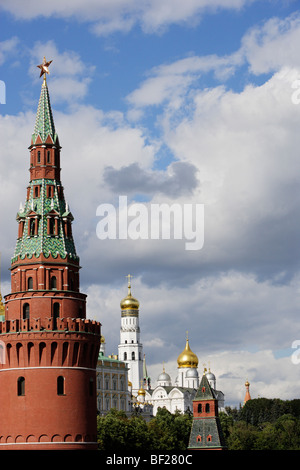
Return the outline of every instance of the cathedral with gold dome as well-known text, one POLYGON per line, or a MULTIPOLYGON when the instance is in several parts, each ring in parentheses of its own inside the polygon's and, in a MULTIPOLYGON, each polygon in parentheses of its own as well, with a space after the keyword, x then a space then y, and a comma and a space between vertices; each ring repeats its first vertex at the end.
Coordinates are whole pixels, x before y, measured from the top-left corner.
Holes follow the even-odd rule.
MULTIPOLYGON (((173 414, 176 410, 183 412, 193 412, 193 400, 199 387, 198 358, 196 354, 191 350, 187 336, 185 348, 179 355, 177 359, 177 376, 173 385, 170 375, 166 372, 164 366, 162 372, 157 379, 157 384, 155 388, 146 390, 145 401, 153 403, 153 415, 156 415, 158 408, 165 408, 173 414)), ((210 384, 217 395, 219 411, 224 410, 224 394, 220 391, 216 390, 216 380, 215 376, 212 372, 205 369, 205 373, 210 384)))
MULTIPOLYGON (((144 415, 155 416, 158 409, 164 407, 172 413, 178 410, 182 412, 193 412, 193 400, 199 387, 198 356, 191 350, 188 334, 186 338, 186 343, 184 348, 177 358, 177 376, 173 383, 164 366, 162 371, 157 378, 153 388, 151 378, 148 376, 139 323, 139 311, 140 303, 131 293, 131 275, 127 275, 128 289, 127 296, 120 301, 121 316, 120 341, 118 347, 118 355, 105 356, 105 341, 103 336, 102 338, 97 369, 99 382, 98 391, 98 411, 105 414, 112 407, 129 412, 136 408, 144 415), (125 393, 122 383, 127 384, 129 394, 125 393), (105 382, 105 390, 101 390, 105 382), (119 381, 121 385, 119 390, 119 381)), ((224 394, 216 389, 216 376, 209 370, 204 369, 206 376, 218 400, 219 411, 224 410, 224 394)))

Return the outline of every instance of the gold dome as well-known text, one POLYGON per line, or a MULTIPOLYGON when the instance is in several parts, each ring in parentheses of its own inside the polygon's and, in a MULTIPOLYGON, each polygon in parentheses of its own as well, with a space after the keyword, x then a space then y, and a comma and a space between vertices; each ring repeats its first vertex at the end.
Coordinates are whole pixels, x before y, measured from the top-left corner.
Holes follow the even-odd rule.
POLYGON ((143 395, 145 396, 146 394, 145 390, 143 388, 143 384, 142 386, 143 380, 141 380, 141 386, 139 390, 138 391, 138 396, 143 395))
POLYGON ((130 309, 137 310, 139 309, 139 301, 132 296, 131 291, 131 284, 130 280, 132 276, 130 275, 128 275, 128 293, 126 297, 120 302, 121 309, 124 310, 130 309))
POLYGON ((102 334, 101 337, 100 341, 101 343, 105 343, 105 338, 102 334))
POLYGON ((142 387, 141 389, 139 389, 138 393, 139 397, 141 395, 146 395, 146 393, 144 389, 142 387))
POLYGON ((198 364, 198 357, 191 350, 189 345, 189 341, 187 338, 185 348, 182 352, 178 357, 177 362, 179 367, 193 368, 197 368, 198 364))

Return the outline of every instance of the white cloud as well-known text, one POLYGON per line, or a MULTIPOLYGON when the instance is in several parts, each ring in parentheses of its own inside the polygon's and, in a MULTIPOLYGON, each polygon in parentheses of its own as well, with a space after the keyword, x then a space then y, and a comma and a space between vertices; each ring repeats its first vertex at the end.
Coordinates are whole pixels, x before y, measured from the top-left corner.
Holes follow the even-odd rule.
MULTIPOLYGON (((298 12, 284 19, 272 18, 261 25, 252 28, 242 37, 240 49, 225 56, 210 55, 204 56, 193 56, 180 59, 175 62, 154 67, 148 72, 148 76, 137 89, 131 92, 127 97, 128 103, 139 110, 145 106, 167 104, 177 109, 183 104, 182 99, 190 90, 192 85, 196 87, 197 83, 204 74, 212 71, 216 79, 224 82, 235 74, 243 64, 248 64, 249 71, 255 75, 278 72, 281 68, 300 69, 298 46, 300 39, 300 16, 298 12)), ((164 1, 162 9, 166 6, 164 1)))
POLYGON ((47 60, 52 60, 49 70, 51 77, 49 85, 49 89, 51 89, 51 100, 53 103, 58 102, 66 102, 72 104, 82 100, 87 94, 92 75, 95 67, 84 63, 76 52, 71 50, 60 52, 52 39, 45 43, 37 41, 32 48, 28 51, 30 56, 30 65, 28 71, 34 81, 38 82, 39 76, 36 71, 37 64, 40 64, 45 56, 47 60))
POLYGON ((19 44, 19 39, 15 36, 11 38, 4 41, 0 42, 0 65, 3 65, 9 56, 13 55, 17 50, 18 42, 19 44))
POLYGON ((293 67, 300 67, 299 51, 300 33, 300 18, 299 11, 284 19, 274 18, 270 19, 264 23, 262 27, 254 27, 245 35, 242 41, 241 50, 248 62, 251 72, 257 75, 276 71, 284 66, 293 67))
POLYGON ((149 77, 139 87, 127 96, 128 103, 138 108, 151 105, 160 105, 166 102, 173 102, 182 103, 177 99, 184 97, 190 88, 191 84, 195 82, 204 74, 214 70, 216 77, 224 79, 233 73, 235 66, 241 61, 238 53, 231 56, 225 57, 220 57, 213 55, 202 57, 195 56, 184 58, 170 64, 166 64, 155 67, 148 73, 149 77))
POLYGON ((30 19, 42 16, 46 17, 75 18, 79 21, 85 21, 91 23, 93 32, 100 35, 107 35, 116 31, 128 32, 136 24, 140 24, 145 32, 158 32, 172 24, 187 22, 195 25, 201 19, 201 15, 208 11, 213 12, 224 9, 239 10, 256 0, 187 0, 183 2, 179 0, 166 0, 162 2, 158 0, 112 0, 67 0, 63 1, 53 0, 44 4, 37 0, 30 0, 25 3, 21 0, 12 0, 1 5, 2 9, 10 12, 18 19, 30 19))

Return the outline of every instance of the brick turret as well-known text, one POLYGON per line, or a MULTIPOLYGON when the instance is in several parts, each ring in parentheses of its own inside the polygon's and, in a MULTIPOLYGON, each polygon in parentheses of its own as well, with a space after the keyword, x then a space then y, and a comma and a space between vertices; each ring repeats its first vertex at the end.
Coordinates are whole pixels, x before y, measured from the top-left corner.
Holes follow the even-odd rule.
POLYGON ((47 83, 44 77, 35 125, 30 147, 30 180, 24 207, 20 208, 16 218, 19 225, 16 247, 11 263, 11 293, 5 297, 5 319, 0 325, 0 400, 2 407, 0 425, 0 449, 96 449, 96 414, 96 368, 101 337, 100 323, 86 319, 86 295, 80 292, 79 272, 80 267, 71 229, 73 218, 64 196, 64 191, 60 179, 60 147, 53 120, 47 83))
POLYGON ((198 389, 193 400, 193 420, 188 448, 195 450, 225 450, 226 448, 218 414, 218 401, 214 391, 211 387, 205 373, 204 373, 198 389))

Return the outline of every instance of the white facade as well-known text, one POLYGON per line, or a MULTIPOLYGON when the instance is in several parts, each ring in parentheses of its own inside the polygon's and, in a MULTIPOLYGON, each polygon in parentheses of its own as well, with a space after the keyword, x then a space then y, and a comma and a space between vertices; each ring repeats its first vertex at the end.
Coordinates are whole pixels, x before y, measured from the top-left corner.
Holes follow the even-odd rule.
POLYGON ((122 313, 120 335, 120 343, 118 347, 118 353, 119 359, 125 362, 128 369, 128 379, 132 384, 132 393, 136 395, 140 388, 143 375, 143 347, 140 341, 140 333, 138 312, 134 313, 129 312, 125 314, 122 313))
POLYGON ((196 368, 185 368, 187 367, 182 368, 178 367, 178 375, 175 382, 175 385, 181 387, 192 388, 197 389, 199 385, 199 379, 198 372, 196 368))
POLYGON ((97 408, 100 414, 106 414, 111 408, 115 408, 127 412, 131 411, 131 398, 128 390, 127 369, 124 362, 118 360, 117 356, 112 356, 106 357, 100 350, 96 371, 97 401, 97 408))
MULTIPOLYGON (((193 412, 193 400, 199 386, 199 380, 197 368, 182 367, 178 367, 178 375, 175 382, 175 385, 172 385, 171 377, 164 370, 159 376, 157 380, 157 386, 152 390, 146 390, 145 401, 153 404, 153 415, 155 416, 159 407, 162 408, 164 407, 173 414, 177 409, 183 413, 188 412, 193 412)), ((210 371, 206 373, 208 380, 214 391, 218 400, 218 407, 219 411, 224 411, 224 395, 222 392, 215 389, 216 385, 216 378, 210 371)))
POLYGON ((153 415, 155 416, 159 408, 165 408, 172 413, 175 413, 177 409, 183 413, 188 411, 192 412, 192 401, 195 395, 196 390, 192 389, 187 389, 179 387, 171 386, 163 386, 159 385, 152 391, 146 391, 146 395, 145 400, 150 402, 153 406, 153 415))

